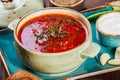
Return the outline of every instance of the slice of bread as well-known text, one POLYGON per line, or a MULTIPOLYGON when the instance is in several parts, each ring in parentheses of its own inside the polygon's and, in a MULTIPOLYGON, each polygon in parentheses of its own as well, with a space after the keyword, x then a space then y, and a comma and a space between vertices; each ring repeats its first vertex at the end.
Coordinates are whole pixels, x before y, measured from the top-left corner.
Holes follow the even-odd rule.
POLYGON ((7 80, 44 80, 40 78, 39 78, 28 72, 24 70, 19 70, 17 71, 6 79, 7 80))

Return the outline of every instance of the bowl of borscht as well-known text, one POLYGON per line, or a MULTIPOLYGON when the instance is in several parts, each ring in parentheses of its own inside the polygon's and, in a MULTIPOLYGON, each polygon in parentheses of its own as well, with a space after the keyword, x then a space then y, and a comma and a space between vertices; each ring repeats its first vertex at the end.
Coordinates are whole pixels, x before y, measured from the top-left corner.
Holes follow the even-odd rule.
POLYGON ((70 9, 64 8, 58 8, 53 7, 49 8, 46 8, 29 14, 23 17, 18 23, 15 30, 14 29, 14 34, 16 49, 18 54, 24 63, 31 69, 40 73, 47 75, 63 75, 71 72, 78 68, 87 58, 96 56, 100 49, 99 45, 95 44, 97 43, 92 42, 92 37, 91 26, 88 20, 80 13, 76 11, 70 9))

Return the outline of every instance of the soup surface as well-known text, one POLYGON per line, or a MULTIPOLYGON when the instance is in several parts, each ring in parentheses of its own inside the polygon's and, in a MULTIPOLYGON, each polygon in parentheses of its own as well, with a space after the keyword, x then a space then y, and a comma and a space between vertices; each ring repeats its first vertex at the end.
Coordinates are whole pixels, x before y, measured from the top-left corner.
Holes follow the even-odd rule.
POLYGON ((17 36, 20 42, 27 48, 34 51, 48 53, 53 53, 66 51, 74 48, 78 46, 83 43, 86 39, 88 34, 87 31, 86 27, 75 17, 70 16, 66 14, 59 14, 55 13, 57 14, 47 14, 39 16, 29 20, 22 25, 18 33, 18 36, 17 36))

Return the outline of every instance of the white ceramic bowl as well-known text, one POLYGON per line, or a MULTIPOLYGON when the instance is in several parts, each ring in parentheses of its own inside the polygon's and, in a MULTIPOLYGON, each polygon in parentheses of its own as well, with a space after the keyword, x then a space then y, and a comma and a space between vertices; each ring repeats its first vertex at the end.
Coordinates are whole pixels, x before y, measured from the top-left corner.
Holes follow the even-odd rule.
POLYGON ((88 57, 92 57, 96 56, 100 49, 100 48, 97 44, 93 43, 92 42, 92 37, 91 26, 87 19, 81 14, 78 12, 70 9, 62 8, 46 8, 28 15, 22 18, 18 24, 14 32, 15 41, 16 45, 17 52, 18 54, 25 63, 27 66, 36 71, 41 73, 49 75, 64 74, 72 71, 79 67, 88 57), (82 43, 82 44, 75 48, 70 50, 58 53, 50 54, 44 53, 44 55, 41 51, 41 53, 32 51, 24 47, 18 39, 17 37, 19 29, 20 29, 22 24, 23 24, 30 19, 34 17, 39 16, 44 14, 48 14, 49 13, 59 13, 75 16, 79 18, 86 27, 86 28, 88 32, 88 36, 85 42, 82 43), (92 49, 92 53, 91 51, 92 49))
POLYGON ((15 19, 21 18, 23 16, 28 13, 32 11, 38 10, 42 8, 43 8, 42 0, 13 0, 13 2, 11 3, 7 3, 3 5, 2 1, 1 3, 0 1, 0 21, 1 19, 0 23, 0 27, 7 27, 9 23, 15 19))

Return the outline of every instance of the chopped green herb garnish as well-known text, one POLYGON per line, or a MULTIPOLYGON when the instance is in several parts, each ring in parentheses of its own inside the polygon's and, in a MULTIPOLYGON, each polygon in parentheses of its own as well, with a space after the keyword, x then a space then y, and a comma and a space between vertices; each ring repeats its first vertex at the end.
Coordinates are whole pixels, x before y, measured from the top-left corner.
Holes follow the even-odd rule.
POLYGON ((51 33, 55 34, 55 29, 51 27, 48 28, 48 29, 51 33))

